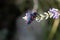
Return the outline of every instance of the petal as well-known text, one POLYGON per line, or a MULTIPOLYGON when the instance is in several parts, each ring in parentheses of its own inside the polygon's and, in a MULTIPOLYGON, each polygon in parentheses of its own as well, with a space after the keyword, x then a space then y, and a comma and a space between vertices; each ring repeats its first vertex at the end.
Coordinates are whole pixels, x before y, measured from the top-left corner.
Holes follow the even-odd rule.
POLYGON ((50 18, 49 17, 49 14, 45 12, 44 13, 46 16, 45 20, 46 19, 50 18))

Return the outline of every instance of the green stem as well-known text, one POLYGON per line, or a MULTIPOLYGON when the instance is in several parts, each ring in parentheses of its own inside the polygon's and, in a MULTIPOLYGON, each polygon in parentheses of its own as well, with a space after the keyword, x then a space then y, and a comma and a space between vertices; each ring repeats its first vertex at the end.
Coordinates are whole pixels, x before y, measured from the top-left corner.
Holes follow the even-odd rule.
POLYGON ((48 40, 53 40, 53 38, 57 30, 59 23, 59 19, 55 19, 52 27, 51 31, 49 35, 48 40))

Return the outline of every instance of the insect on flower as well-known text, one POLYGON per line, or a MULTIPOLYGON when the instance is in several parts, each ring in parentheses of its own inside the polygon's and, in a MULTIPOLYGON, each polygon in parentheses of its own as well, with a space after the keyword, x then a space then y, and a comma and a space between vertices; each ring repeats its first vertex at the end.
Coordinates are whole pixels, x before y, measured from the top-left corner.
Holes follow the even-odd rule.
POLYGON ((60 14, 60 11, 58 9, 52 8, 53 9, 49 9, 48 13, 46 12, 43 13, 46 15, 41 14, 37 14, 37 11, 35 10, 30 11, 30 10, 26 13, 25 17, 22 18, 27 22, 25 23, 30 24, 34 19, 38 22, 39 22, 45 19, 46 21, 49 17, 52 18, 52 16, 54 20, 55 19, 59 18, 60 14))
POLYGON ((36 16, 37 13, 35 12, 33 12, 29 10, 26 14, 25 17, 22 18, 26 21, 27 24, 29 24, 33 21, 36 16))

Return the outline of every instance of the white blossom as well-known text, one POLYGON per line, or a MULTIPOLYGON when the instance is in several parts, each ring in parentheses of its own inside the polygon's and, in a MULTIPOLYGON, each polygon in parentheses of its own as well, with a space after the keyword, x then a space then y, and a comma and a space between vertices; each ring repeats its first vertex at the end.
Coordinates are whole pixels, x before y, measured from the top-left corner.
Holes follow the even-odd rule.
POLYGON ((43 14, 39 14, 40 17, 36 17, 36 21, 39 22, 43 20, 45 16, 43 14))
POLYGON ((49 14, 46 12, 43 13, 47 16, 45 16, 46 18, 45 17, 46 21, 49 17, 49 14))
POLYGON ((52 13, 48 11, 50 19, 51 18, 52 18, 54 14, 52 14, 52 13))
POLYGON ((55 9, 55 8, 49 9, 48 13, 47 12, 44 12, 44 14, 40 14, 36 17, 36 20, 38 22, 42 21, 42 20, 44 20, 44 19, 47 20, 48 18, 51 18, 54 17, 54 14, 53 11, 56 11, 57 13, 55 13, 55 15, 57 15, 56 18, 59 17, 60 13, 58 9, 55 9), (51 11, 52 11, 52 12, 51 11), (45 15, 44 15, 45 14, 45 15))

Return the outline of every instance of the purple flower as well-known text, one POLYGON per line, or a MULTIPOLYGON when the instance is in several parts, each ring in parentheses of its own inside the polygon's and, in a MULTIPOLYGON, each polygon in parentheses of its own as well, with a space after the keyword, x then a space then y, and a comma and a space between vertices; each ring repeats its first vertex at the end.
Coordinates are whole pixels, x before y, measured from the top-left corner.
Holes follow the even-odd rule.
POLYGON ((53 8, 48 10, 54 15, 53 18, 58 19, 59 17, 58 9, 53 8))

